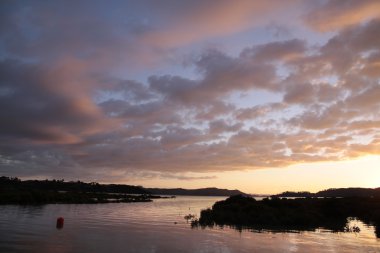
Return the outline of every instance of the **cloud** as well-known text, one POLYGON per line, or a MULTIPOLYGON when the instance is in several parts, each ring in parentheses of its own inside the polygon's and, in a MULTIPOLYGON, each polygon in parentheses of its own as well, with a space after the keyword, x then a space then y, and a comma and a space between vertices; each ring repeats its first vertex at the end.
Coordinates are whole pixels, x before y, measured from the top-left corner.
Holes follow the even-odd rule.
POLYGON ((286 108, 287 106, 286 104, 280 103, 271 103, 264 105, 260 105, 248 108, 245 108, 239 109, 235 111, 236 119, 241 121, 248 120, 252 120, 260 117, 264 117, 270 113, 272 112, 279 111, 286 108))
POLYGON ((287 87, 287 92, 284 97, 284 102, 291 103, 299 103, 304 104, 316 102, 312 100, 314 100, 314 95, 315 93, 313 87, 310 83, 306 84, 296 84, 292 85, 289 87, 287 87))
POLYGON ((275 82, 275 66, 257 61, 254 57, 246 58, 245 56, 233 57, 227 55, 221 51, 212 49, 208 50, 201 54, 199 58, 193 62, 200 75, 200 79, 193 80, 176 76, 165 75, 163 76, 150 76, 149 81, 150 87, 156 91, 160 92, 165 97, 169 100, 174 100, 186 104, 201 104, 208 103, 216 98, 222 97, 230 94, 234 91, 246 91, 259 88, 265 90, 277 90, 279 88, 275 82))
POLYGON ((40 142, 63 143, 73 143, 80 142, 83 136, 101 131, 104 127, 113 125, 112 121, 104 118, 100 110, 86 93, 85 81, 75 69, 79 67, 73 62, 67 62, 61 65, 55 66, 47 66, 23 63, 15 60, 5 60, 0 63, 0 74, 1 72, 0 87, 2 91, 0 105, 2 109, 0 113, 1 127, 1 136, 4 138, 11 136, 28 139, 32 141, 40 142), (80 81, 82 86, 77 86, 80 81))
POLYGON ((243 125, 242 123, 228 123, 224 120, 215 120, 209 122, 209 129, 210 133, 215 134, 230 132, 235 132, 241 129, 243 125))
POLYGON ((158 177, 162 179, 169 179, 184 180, 188 181, 195 180, 209 180, 218 178, 215 176, 191 176, 179 174, 167 174, 163 173, 165 174, 159 174, 158 177))
POLYGON ((323 32, 329 31, 338 30, 351 25, 355 25, 371 19, 380 17, 379 11, 380 7, 379 1, 373 0, 365 0, 361 1, 349 0, 344 1, 334 0, 331 0, 317 8, 311 10, 309 14, 305 15, 305 20, 308 25, 317 30, 323 32))
POLYGON ((380 21, 370 15, 363 19, 364 13, 376 2, 330 2, 321 6, 294 2, 285 8, 286 2, 271 1, 263 3, 242 0, 243 6, 226 0, 219 3, 200 1, 186 3, 166 1, 157 3, 131 2, 128 9, 122 2, 120 8, 114 8, 115 2, 106 8, 99 2, 83 2, 71 12, 73 5, 68 3, 7 4, 2 13, 0 76, 0 173, 8 175, 65 177, 112 180, 126 180, 130 176, 189 180, 214 178, 199 173, 283 167, 298 163, 348 159, 366 154, 379 154, 380 86, 378 73, 380 21), (233 52, 222 47, 207 46, 205 50, 192 50, 186 66, 171 66, 167 58, 174 52, 181 56, 190 54, 182 46, 232 35, 268 22, 281 11, 297 5, 296 13, 304 11, 306 7, 311 11, 309 25, 318 30, 336 29, 326 42, 315 43, 299 36, 295 30, 285 41, 274 37, 233 52), (319 21, 321 11, 330 5, 333 15, 323 23, 319 21), (358 7, 358 18, 347 23, 343 21, 352 14, 352 7, 358 7), (248 95, 243 98, 238 95, 243 93, 248 95))
POLYGON ((254 60, 261 62, 261 63, 269 61, 288 61, 293 59, 299 57, 303 56, 307 50, 306 42, 298 39, 294 39, 290 40, 271 42, 263 45, 258 45, 251 48, 245 49, 242 51, 241 56, 245 58, 248 57, 254 57, 254 60))
POLYGON ((343 120, 344 111, 342 109, 339 105, 335 105, 330 107, 314 108, 314 110, 310 109, 306 111, 302 114, 290 120, 292 124, 297 125, 303 129, 319 129, 334 128, 339 122, 343 120))
POLYGON ((26 58, 35 60, 54 61, 67 57, 83 59, 95 72, 106 68, 116 72, 126 68, 132 69, 139 69, 165 61, 167 48, 156 49, 142 41, 142 35, 153 29, 152 24, 145 22, 149 18, 157 19, 159 17, 149 17, 150 9, 148 2, 140 3, 114 1, 106 6, 100 1, 62 2, 52 2, 36 1, 32 3, 10 2, 2 4, 2 42, 0 47, 4 53, 10 57, 26 58), (142 15, 135 12, 136 8, 141 11, 142 15))
POLYGON ((363 75, 372 77, 373 78, 379 78, 380 76, 380 55, 379 51, 368 56, 364 61, 362 70, 361 70, 363 75))
POLYGON ((380 95, 380 86, 375 84, 375 85, 367 87, 365 90, 353 95, 350 97, 345 101, 349 107, 354 108, 360 110, 360 109, 364 110, 369 109, 370 111, 375 109, 380 105, 380 101, 378 99, 380 95))
POLYGON ((143 36, 143 40, 148 43, 162 47, 177 47, 215 37, 219 37, 240 32, 259 25, 269 23, 274 19, 279 19, 285 9, 290 9, 299 3, 292 1, 271 1, 260 2, 245 0, 239 0, 238 2, 224 1, 226 0, 216 2, 215 1, 194 1, 184 4, 179 4, 174 1, 169 1, 162 3, 157 6, 163 13, 168 14, 164 20, 165 26, 151 31, 143 36))

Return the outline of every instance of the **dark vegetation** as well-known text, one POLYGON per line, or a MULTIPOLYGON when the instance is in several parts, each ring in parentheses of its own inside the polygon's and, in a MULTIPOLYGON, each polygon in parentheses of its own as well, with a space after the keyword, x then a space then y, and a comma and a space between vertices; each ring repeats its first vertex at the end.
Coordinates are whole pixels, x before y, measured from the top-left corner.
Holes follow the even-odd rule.
POLYGON ((369 188, 334 188, 325 190, 315 193, 311 193, 306 191, 298 192, 293 192, 287 191, 280 194, 274 195, 271 197, 380 197, 380 188, 373 188, 375 189, 369 188))
POLYGON ((0 177, 0 189, 5 187, 14 189, 19 190, 31 189, 36 190, 45 190, 68 191, 95 192, 114 193, 144 194, 148 194, 150 193, 140 186, 123 185, 113 184, 101 184, 94 182, 86 183, 79 181, 73 182, 75 181, 66 182, 63 180, 30 180, 22 181, 17 178, 11 178, 2 176, 4 177, 0 177))
POLYGON ((172 195, 177 195, 198 196, 230 196, 237 195, 241 194, 244 195, 246 194, 238 190, 232 190, 224 189, 212 188, 190 189, 175 188, 171 189, 155 188, 146 188, 144 189, 153 194, 172 195))
POLYGON ((165 197, 155 196, 151 194, 162 195, 183 195, 206 196, 229 196, 243 193, 237 190, 232 190, 213 188, 196 189, 190 190, 180 188, 174 189, 144 188, 140 186, 117 184, 100 184, 95 182, 87 183, 79 181, 72 181, 66 182, 63 180, 26 180, 22 181, 16 177, 12 178, 3 176, 0 179, 0 204, 37 204, 60 203, 99 203, 122 202, 133 202, 150 201, 154 198, 163 198, 165 197))
POLYGON ((318 228, 324 228, 333 231, 347 231, 347 219, 354 217, 359 219, 364 222, 375 226, 376 236, 380 238, 380 198, 370 197, 323 198, 300 198, 292 199, 268 198, 258 201, 250 197, 239 195, 228 198, 223 201, 216 202, 211 209, 202 210, 199 220, 193 220, 193 226, 212 226, 216 225, 220 226, 227 225, 240 229, 245 228, 250 228, 260 230, 264 229, 285 231, 294 230, 300 231, 307 230, 314 230, 318 228))
POLYGON ((104 185, 96 183, 72 182, 65 182, 62 180, 44 180, 40 181, 36 180, 21 181, 19 178, 0 177, 0 204, 38 204, 61 203, 70 203, 74 204, 95 203, 128 202, 144 202, 151 201, 152 198, 159 198, 159 196, 153 196, 141 187, 126 185, 118 185, 114 184, 104 185))

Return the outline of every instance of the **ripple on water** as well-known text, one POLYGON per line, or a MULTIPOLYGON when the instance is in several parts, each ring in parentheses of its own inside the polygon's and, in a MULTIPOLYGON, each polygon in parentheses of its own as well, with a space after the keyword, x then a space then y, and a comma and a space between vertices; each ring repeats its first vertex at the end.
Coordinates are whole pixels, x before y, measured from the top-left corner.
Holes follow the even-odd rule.
POLYGON ((239 231, 229 228, 201 228, 191 229, 190 224, 185 221, 184 216, 188 214, 195 214, 199 216, 200 210, 211 206, 214 202, 224 198, 208 197, 179 197, 175 199, 159 199, 146 203, 120 203, 85 205, 47 205, 40 207, 0 206, 0 252, 136 252, 290 252, 380 252, 380 241, 374 237, 373 227, 365 225, 359 221, 351 221, 362 229, 360 234, 348 233, 327 233, 322 231, 297 233, 273 233, 269 231, 258 233, 247 230, 239 231), (55 228, 56 217, 63 216, 65 220, 63 229, 59 230, 55 228))

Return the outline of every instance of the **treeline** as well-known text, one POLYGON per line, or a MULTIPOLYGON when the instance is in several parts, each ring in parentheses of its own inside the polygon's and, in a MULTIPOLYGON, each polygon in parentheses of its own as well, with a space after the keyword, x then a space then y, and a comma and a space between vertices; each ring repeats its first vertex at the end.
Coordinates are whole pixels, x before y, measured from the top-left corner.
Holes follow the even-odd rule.
POLYGON ((80 181, 72 182, 66 182, 63 180, 31 180, 21 181, 20 179, 1 176, 0 179, 0 204, 37 204, 60 203, 67 203, 78 204, 89 203, 132 202, 140 202, 151 201, 151 198, 157 198, 154 196, 148 195, 149 193, 141 187, 137 186, 110 184, 106 185, 95 183, 85 183, 80 181))
POLYGON ((101 184, 94 182, 89 183, 85 183, 80 181, 72 181, 66 182, 63 180, 28 180, 22 181, 15 177, 13 178, 1 176, 0 179, 0 190, 47 190, 60 191, 93 192, 116 193, 141 194, 148 194, 150 193, 140 186, 125 185, 119 184, 101 184))
POLYGON ((334 231, 351 231, 356 232, 358 228, 353 228, 347 227, 347 219, 351 217, 355 217, 368 224, 374 225, 376 236, 380 238, 380 198, 364 197, 330 198, 298 198, 294 199, 278 198, 268 198, 258 201, 253 198, 239 195, 231 197, 223 201, 216 202, 211 209, 202 210, 199 220, 194 220, 192 225, 197 226, 212 226, 216 225, 220 226, 227 225, 240 229, 245 228, 279 230, 314 230, 318 228, 325 228, 334 231))
POLYGON ((280 194, 274 195, 271 197, 380 197, 380 188, 330 188, 332 189, 323 190, 316 193, 311 193, 306 191, 298 192, 287 191, 280 194))
POLYGON ((28 180, 22 181, 15 177, 13 178, 1 176, 0 179, 0 190, 15 191, 36 190, 45 191, 86 192, 120 193, 137 194, 146 194, 169 195, 214 196, 230 196, 242 194, 246 196, 246 194, 238 190, 219 189, 214 187, 195 189, 171 188, 167 189, 163 188, 145 188, 141 186, 137 186, 120 184, 100 184, 96 182, 86 183, 79 181, 71 181, 67 182, 63 180, 28 180))

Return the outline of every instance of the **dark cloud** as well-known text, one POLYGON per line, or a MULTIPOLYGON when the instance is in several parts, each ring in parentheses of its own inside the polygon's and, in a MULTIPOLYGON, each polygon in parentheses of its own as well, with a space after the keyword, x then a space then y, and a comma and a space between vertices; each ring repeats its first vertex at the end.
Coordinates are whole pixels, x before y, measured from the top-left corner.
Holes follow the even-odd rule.
POLYGON ((307 104, 315 102, 316 97, 314 97, 315 93, 314 88, 310 83, 302 84, 303 83, 299 84, 290 85, 287 87, 287 91, 285 95, 284 96, 284 102, 289 103, 296 103, 307 104))
POLYGON ((276 74, 274 66, 260 61, 254 58, 247 58, 242 55, 236 58, 227 55, 217 50, 208 50, 200 57, 196 64, 200 73, 204 75, 204 78, 202 84, 202 89, 198 91, 199 93, 218 92, 218 95, 222 95, 233 90, 249 90, 254 88, 258 88, 268 90, 276 90, 277 88, 275 81, 276 74))
POLYGON ((95 104, 91 102, 91 98, 86 96, 83 92, 82 88, 78 87, 73 90, 68 89, 71 85, 75 85, 77 76, 70 68, 62 67, 51 68, 43 65, 29 64, 14 60, 5 60, 0 63, 0 89, 2 90, 0 104, 2 109, 0 113, 1 129, 0 135, 4 138, 8 136, 13 136, 17 138, 24 138, 39 142, 66 143, 77 142, 81 140, 82 135, 98 131, 107 124, 107 120, 102 118, 102 114, 95 104))
POLYGON ((211 134, 217 134, 229 132, 236 132, 242 128, 243 124, 241 123, 229 123, 224 120, 216 120, 209 122, 209 130, 211 134))

